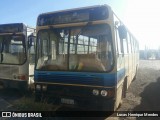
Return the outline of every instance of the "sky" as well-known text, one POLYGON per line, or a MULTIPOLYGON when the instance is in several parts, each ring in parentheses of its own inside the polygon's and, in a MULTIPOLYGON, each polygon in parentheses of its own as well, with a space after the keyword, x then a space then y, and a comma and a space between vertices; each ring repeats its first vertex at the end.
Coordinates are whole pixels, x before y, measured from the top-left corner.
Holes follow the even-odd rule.
POLYGON ((101 5, 106 4, 110 5, 113 10, 116 14, 123 22, 131 32, 138 40, 140 45, 140 49, 144 49, 147 48, 152 49, 156 49, 160 48, 160 41, 159 37, 160 33, 160 12, 159 1, 157 0, 151 0, 153 1, 145 0, 0 0, 0 24, 24 22, 27 25, 34 27, 36 26, 36 22, 38 15, 42 13, 55 11, 73 8, 88 6, 97 5, 101 5))

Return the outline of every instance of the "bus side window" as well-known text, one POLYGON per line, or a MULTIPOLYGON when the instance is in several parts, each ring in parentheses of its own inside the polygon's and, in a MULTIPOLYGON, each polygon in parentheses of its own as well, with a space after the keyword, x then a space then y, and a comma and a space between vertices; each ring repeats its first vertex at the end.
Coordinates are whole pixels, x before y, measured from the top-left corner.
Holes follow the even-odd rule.
POLYGON ((124 54, 128 54, 128 50, 127 39, 122 39, 124 40, 121 40, 123 44, 124 54))
POLYGON ((117 47, 117 51, 119 54, 123 53, 123 48, 122 50, 123 46, 121 45, 121 41, 120 41, 118 29, 116 27, 116 35, 117 47))
POLYGON ((129 33, 127 33, 127 37, 128 47, 128 53, 132 53, 132 48, 131 37, 129 33))
POLYGON ((128 54, 128 48, 127 35, 127 31, 124 25, 120 25, 120 27, 119 25, 117 29, 119 36, 116 37, 119 37, 120 41, 121 48, 121 52, 125 54, 128 54))
POLYGON ((131 38, 132 40, 133 48, 132 46, 133 49, 134 54, 135 52, 135 41, 133 37, 131 38))

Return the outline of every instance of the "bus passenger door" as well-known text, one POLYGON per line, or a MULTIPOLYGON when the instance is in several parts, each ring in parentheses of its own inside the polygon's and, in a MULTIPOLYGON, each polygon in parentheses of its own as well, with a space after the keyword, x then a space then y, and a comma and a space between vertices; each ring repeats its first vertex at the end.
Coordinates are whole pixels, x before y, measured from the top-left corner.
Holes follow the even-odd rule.
POLYGON ((127 32, 124 27, 125 26, 119 26, 118 29, 118 31, 117 31, 119 35, 119 40, 118 40, 120 45, 119 46, 120 50, 118 51, 122 54, 123 62, 124 62, 123 67, 125 70, 125 74, 128 75, 129 70, 128 69, 129 61, 128 52, 127 37, 127 32))
POLYGON ((129 72, 128 76, 129 84, 131 83, 133 76, 133 60, 132 56, 133 58, 132 53, 132 48, 131 41, 131 37, 129 33, 127 33, 127 37, 128 49, 128 72, 129 72))
POLYGON ((121 48, 121 52, 123 56, 122 55, 123 60, 124 64, 123 62, 124 75, 123 80, 125 76, 125 83, 124 83, 126 87, 124 88, 127 89, 128 89, 129 84, 128 81, 129 69, 128 65, 129 67, 129 60, 128 49, 127 36, 127 32, 124 26, 122 25, 121 24, 118 28, 119 38, 121 48))
MULTIPOLYGON (((123 40, 121 40, 120 35, 118 34, 120 34, 118 29, 116 27, 116 36, 115 36, 117 44, 117 72, 123 71, 126 72, 126 67, 125 66, 127 62, 126 61, 126 55, 124 53, 123 40)), ((120 80, 117 76, 118 82, 120 80)))

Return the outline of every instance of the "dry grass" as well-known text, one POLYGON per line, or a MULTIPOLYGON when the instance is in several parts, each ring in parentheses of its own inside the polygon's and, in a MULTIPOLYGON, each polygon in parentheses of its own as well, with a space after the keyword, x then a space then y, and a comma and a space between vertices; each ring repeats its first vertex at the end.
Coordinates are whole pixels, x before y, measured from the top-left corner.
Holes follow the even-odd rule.
POLYGON ((21 98, 17 100, 16 99, 13 103, 13 106, 16 107, 17 110, 24 111, 55 111, 60 107, 55 105, 54 105, 50 103, 50 104, 45 101, 46 100, 39 102, 35 102, 34 100, 34 96, 30 97, 27 97, 25 96, 21 98))

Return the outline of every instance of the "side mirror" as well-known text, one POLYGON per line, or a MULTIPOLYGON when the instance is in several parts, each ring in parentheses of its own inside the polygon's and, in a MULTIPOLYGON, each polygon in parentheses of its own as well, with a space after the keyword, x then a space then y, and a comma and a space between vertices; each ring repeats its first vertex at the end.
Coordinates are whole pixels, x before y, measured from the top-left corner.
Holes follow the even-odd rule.
POLYGON ((127 31, 124 25, 122 25, 118 27, 119 35, 120 39, 126 39, 127 37, 127 31))

